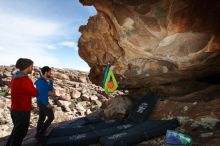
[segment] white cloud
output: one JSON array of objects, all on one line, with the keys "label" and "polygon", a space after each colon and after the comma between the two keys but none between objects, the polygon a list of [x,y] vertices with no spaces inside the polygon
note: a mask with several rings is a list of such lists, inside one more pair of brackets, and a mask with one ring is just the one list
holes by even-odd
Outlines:
[{"label": "white cloud", "polygon": [[[75,69],[77,69],[77,70],[89,72],[90,70],[90,68],[86,62],[79,62],[81,63],[75,62],[74,61],[70,63],[67,65],[75,66],[74,70]],[[71,68],[69,66],[65,66],[62,68]]]},{"label": "white cloud", "polygon": [[77,51],[78,51],[78,47],[76,43],[73,41],[63,41],[65,42],[61,42],[59,45],[63,47],[69,48],[73,48]]},{"label": "white cloud", "polygon": [[61,42],[60,45],[64,47],[71,48],[75,46],[75,42],[71,41],[64,41],[66,42]]},{"label": "white cloud", "polygon": [[41,46],[43,47],[41,48],[44,48],[50,50],[56,50],[57,48],[57,47],[51,44],[45,44]]},{"label": "white cloud", "polygon": [[24,17],[8,15],[0,14],[0,21],[1,19],[0,28],[0,64],[2,64],[6,65],[15,64],[16,60],[21,57],[24,57],[33,59],[35,63],[35,65],[39,66],[48,65],[53,66],[57,66],[61,65],[60,61],[49,51],[57,48],[52,44],[45,43],[44,39],[45,39],[50,36],[53,36],[58,35],[57,32],[59,28],[58,24],[41,20],[37,20]]},{"label": "white cloud", "polygon": [[[60,52],[56,50],[61,47],[72,48],[78,51],[77,43],[73,41],[69,41],[68,39],[64,40],[62,39],[67,36],[64,32],[64,28],[66,28],[66,24],[62,23],[56,23],[43,20],[14,15],[4,14],[0,14],[0,65],[10,65],[15,64],[17,59],[22,57],[23,58],[29,58],[33,60],[35,65],[40,67],[46,65],[59,68],[72,68],[84,71],[89,71],[89,66],[77,56],[73,56],[78,62],[78,63],[74,60],[71,62],[66,60],[62,58],[57,58],[60,54],[58,55],[55,53]],[[60,38],[61,43],[57,42]]]},{"label": "white cloud", "polygon": [[13,34],[18,34],[27,36],[28,35],[32,37],[30,38],[35,37],[48,36],[56,33],[56,30],[58,26],[57,24],[40,20],[27,18],[25,17],[18,16],[4,15],[0,15],[0,19],[1,21],[0,25],[1,31],[4,30],[5,32],[9,32],[6,34],[11,35],[8,33],[13,32]]}]

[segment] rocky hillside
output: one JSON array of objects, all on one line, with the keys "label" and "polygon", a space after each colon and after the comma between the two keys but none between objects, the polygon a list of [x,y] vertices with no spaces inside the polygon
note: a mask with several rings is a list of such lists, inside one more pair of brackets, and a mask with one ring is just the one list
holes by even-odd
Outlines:
[{"label": "rocky hillside", "polygon": [[[123,118],[127,112],[126,108],[128,105],[132,106],[131,102],[126,100],[126,99],[123,95],[127,94],[127,92],[116,91],[114,94],[106,94],[101,87],[96,85],[92,84],[88,77],[88,73],[74,70],[64,69],[59,69],[53,68],[54,86],[56,93],[59,97],[50,97],[49,101],[54,107],[55,119],[52,124],[48,129],[47,134],[55,127],[62,123],[66,123],[70,122],[76,118],[88,115],[91,116],[105,116],[105,112],[107,118]],[[0,66],[0,131],[1,129],[0,138],[0,146],[4,145],[13,127],[10,115],[10,106],[11,102],[10,87],[10,81],[13,74],[17,71],[14,66]],[[33,105],[33,109],[31,115],[30,125],[28,133],[23,142],[23,146],[42,146],[35,140],[34,136],[36,132],[36,125],[38,118],[38,110],[35,97],[32,101]],[[161,143],[163,143],[163,138],[158,138],[158,139],[141,143],[139,146],[152,145],[156,146]],[[118,108],[118,112],[115,116],[107,114],[111,109],[112,105],[116,104],[115,101],[122,103]],[[34,67],[33,74],[29,76],[34,82],[40,75],[40,71],[39,67]],[[114,98],[118,98],[112,102],[111,102]]]},{"label": "rocky hillside", "polygon": [[104,69],[109,61],[112,65],[112,68],[119,83],[119,88],[129,90],[129,95],[122,98],[115,98],[104,114],[109,117],[122,116],[118,109],[124,108],[124,111],[131,109],[130,103],[134,103],[143,96],[152,92],[161,94],[161,100],[151,118],[156,119],[166,119],[174,117],[178,117],[182,123],[181,129],[193,136],[194,143],[200,145],[204,144],[209,145],[219,145],[220,141],[220,79],[219,75],[220,73],[220,14],[220,1],[214,0],[147,0],[79,0],[84,5],[94,6],[97,11],[97,15],[90,17],[87,25],[81,26],[79,30],[82,34],[79,40],[79,55],[88,63],[91,68],[89,76],[93,83],[100,85],[102,80]]},{"label": "rocky hillside", "polygon": [[[58,124],[60,122],[68,121],[75,118],[87,115],[93,113],[102,114],[101,106],[106,105],[102,103],[107,103],[108,99],[115,96],[113,95],[106,95],[102,88],[91,83],[88,78],[87,73],[83,72],[65,69],[59,69],[53,68],[54,86],[56,93],[59,97],[50,97],[49,102],[54,105],[55,117],[54,123]],[[10,134],[13,126],[10,115],[10,106],[11,102],[10,89],[9,87],[12,74],[16,72],[15,66],[0,66],[0,126],[0,139]],[[36,102],[36,98],[33,98],[33,109],[31,117],[30,129],[35,128],[38,118],[38,111]],[[40,71],[38,67],[35,67],[32,75],[29,75],[34,82],[40,75]],[[36,131],[32,131],[31,133],[32,137]],[[115,94],[123,94],[118,92]]]}]

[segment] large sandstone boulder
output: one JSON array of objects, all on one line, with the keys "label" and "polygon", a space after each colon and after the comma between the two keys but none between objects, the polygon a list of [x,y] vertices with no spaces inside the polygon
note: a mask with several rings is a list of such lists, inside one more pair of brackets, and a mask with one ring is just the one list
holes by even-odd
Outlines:
[{"label": "large sandstone boulder", "polygon": [[[154,1],[146,0],[140,0],[132,1],[124,0],[120,1],[112,0],[80,0],[84,5],[93,5],[97,10],[98,14],[90,18],[88,24],[79,28],[82,35],[79,41],[79,55],[92,67],[89,75],[92,82],[101,85],[104,69],[109,61],[112,63],[114,71],[118,78],[120,84],[119,88],[129,88],[158,87],[166,85],[169,87],[174,87],[170,84],[179,82],[183,80],[199,80],[205,77],[218,74],[220,72],[219,61],[219,47],[220,17],[218,14],[220,11],[219,1],[215,0],[211,2],[207,0],[199,1],[193,1],[189,0],[181,1],[170,1],[158,0]],[[197,86],[198,82],[192,82],[193,85]],[[175,85],[176,90],[182,86]]]},{"label": "large sandstone boulder", "polygon": [[126,113],[131,107],[129,103],[123,103],[129,101],[135,102],[145,95],[152,92],[158,92],[161,96],[161,100],[158,104],[151,118],[156,119],[165,119],[178,117],[182,124],[180,129],[191,134],[195,144],[202,145],[200,144],[217,145],[220,143],[219,112],[220,88],[218,84],[220,84],[220,55],[220,1],[216,0],[209,1],[205,0],[196,1],[194,0],[182,0],[178,1],[172,0],[98,0],[79,0],[84,5],[94,6],[97,11],[97,15],[90,17],[87,25],[81,26],[79,30],[82,34],[78,44],[79,50],[79,55],[88,63],[91,68],[89,76],[91,81],[97,85],[101,85],[105,67],[110,61],[113,70],[119,83],[119,89],[125,89],[129,91],[129,99],[124,99],[127,97],[116,97],[107,105],[104,113],[109,118],[117,116],[124,117]]}]

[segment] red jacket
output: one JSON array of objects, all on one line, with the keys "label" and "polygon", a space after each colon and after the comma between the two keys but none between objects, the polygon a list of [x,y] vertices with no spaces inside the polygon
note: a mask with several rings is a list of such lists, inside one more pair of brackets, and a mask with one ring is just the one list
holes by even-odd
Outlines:
[{"label": "red jacket", "polygon": [[22,72],[17,72],[13,77],[13,78],[11,81],[11,99],[12,101],[11,108],[13,111],[22,112],[26,112],[31,111],[32,107],[32,97],[39,95],[37,90],[34,86],[32,81],[27,75]]}]

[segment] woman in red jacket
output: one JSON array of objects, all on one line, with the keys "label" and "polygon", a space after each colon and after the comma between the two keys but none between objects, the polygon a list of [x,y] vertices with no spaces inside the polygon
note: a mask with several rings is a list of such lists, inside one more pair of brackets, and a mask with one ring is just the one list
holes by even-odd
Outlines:
[{"label": "woman in red jacket", "polygon": [[7,146],[21,146],[23,138],[26,136],[28,130],[30,119],[30,112],[32,108],[32,97],[36,97],[38,95],[38,91],[37,90],[34,86],[32,81],[28,76],[28,74],[31,74],[33,69],[33,61],[29,59],[23,58],[21,58],[17,60],[16,65],[16,69],[17,67],[20,71],[16,72],[16,74],[12,77],[11,84],[11,116],[14,126],[11,134],[6,145]]}]

